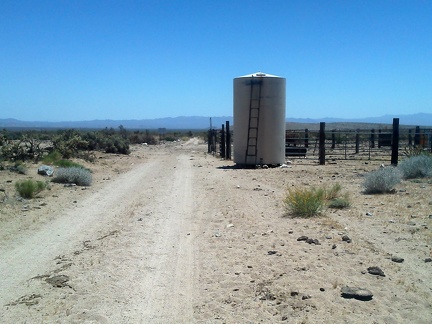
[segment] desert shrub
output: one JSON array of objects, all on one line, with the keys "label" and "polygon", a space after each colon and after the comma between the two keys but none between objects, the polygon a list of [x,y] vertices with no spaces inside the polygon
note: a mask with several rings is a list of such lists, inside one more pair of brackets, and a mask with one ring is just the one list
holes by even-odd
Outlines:
[{"label": "desert shrub", "polygon": [[409,179],[429,177],[432,176],[432,155],[421,154],[421,155],[412,156],[403,160],[399,163],[398,167],[402,174],[405,179]]},{"label": "desert shrub", "polygon": [[73,183],[80,186],[90,186],[92,181],[92,175],[90,171],[81,167],[68,167],[66,168],[58,168],[55,173],[55,176],[52,181],[56,183]]},{"label": "desert shrub", "polygon": [[310,217],[319,214],[325,207],[334,208],[345,208],[351,206],[349,194],[347,193],[342,194],[342,187],[338,182],[329,188],[328,187],[305,189],[288,189],[287,194],[284,199],[284,203],[287,211],[292,213],[296,216],[305,217]]},{"label": "desert shrub", "polygon": [[111,153],[126,154],[126,155],[130,153],[129,145],[129,141],[120,136],[116,135],[114,135],[104,138],[103,143],[103,149],[104,149],[106,153]]},{"label": "desert shrub", "polygon": [[425,151],[422,147],[418,146],[408,146],[410,147],[405,147],[402,153],[404,155],[409,158],[415,156],[423,155],[427,155],[430,154],[429,152]]},{"label": "desert shrub", "polygon": [[76,154],[81,150],[86,150],[88,146],[88,142],[84,139],[82,137],[80,133],[72,129],[60,132],[59,135],[55,136],[53,140],[53,144],[54,150],[59,152],[63,158],[67,159],[77,155]]},{"label": "desert shrub", "polygon": [[48,164],[54,164],[62,158],[62,157],[61,153],[55,150],[52,151],[42,159],[43,163]]},{"label": "desert shrub", "polygon": [[69,168],[73,167],[80,168],[85,168],[85,167],[78,163],[74,162],[70,160],[62,159],[63,160],[59,160],[54,163],[56,166],[64,168]]},{"label": "desert shrub", "polygon": [[295,216],[304,217],[310,217],[316,215],[321,212],[325,205],[325,193],[323,189],[318,189],[314,188],[310,189],[298,188],[290,188],[287,192],[286,196],[283,201],[285,205],[287,211],[292,212]]},{"label": "desert shrub", "polygon": [[340,196],[341,190],[342,188],[340,184],[338,183],[337,183],[332,186],[333,187],[327,188],[326,187],[322,190],[324,190],[324,196],[326,200],[330,200],[335,199]]},{"label": "desert shrub", "polygon": [[402,174],[397,168],[393,167],[384,167],[386,168],[381,168],[366,175],[365,179],[363,183],[364,191],[366,194],[389,193],[394,191],[394,187],[401,182],[402,178]]},{"label": "desert shrub", "polygon": [[10,167],[10,171],[15,172],[19,174],[27,174],[27,168],[25,164],[21,161],[16,161],[13,166]]},{"label": "desert shrub", "polygon": [[350,200],[347,194],[343,197],[337,197],[329,201],[328,206],[329,208],[340,209],[347,208],[351,206]]},{"label": "desert shrub", "polygon": [[47,187],[47,183],[40,181],[36,181],[28,179],[29,180],[25,180],[19,181],[15,183],[15,187],[19,195],[23,198],[29,199],[32,198]]},{"label": "desert shrub", "polygon": [[111,129],[106,128],[106,129],[96,132],[90,132],[83,134],[82,138],[86,141],[87,145],[87,150],[102,150],[107,153],[128,154],[130,153],[129,143],[130,143],[129,139],[126,136],[127,132],[124,128],[120,128],[120,133],[117,133],[114,129],[110,128]]}]

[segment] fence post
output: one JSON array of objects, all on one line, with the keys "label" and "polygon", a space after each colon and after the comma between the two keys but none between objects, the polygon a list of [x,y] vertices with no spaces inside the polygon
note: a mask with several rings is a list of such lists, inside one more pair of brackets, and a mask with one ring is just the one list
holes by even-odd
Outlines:
[{"label": "fence post", "polygon": [[381,148],[381,129],[379,129],[378,132],[378,148]]},{"label": "fence post", "polygon": [[411,147],[412,145],[412,131],[410,128],[408,131],[408,146]]},{"label": "fence post", "polygon": [[371,142],[370,145],[371,148],[375,148],[375,129],[371,129],[370,142]]},{"label": "fence post", "polygon": [[355,153],[358,154],[359,152],[360,135],[359,132],[360,130],[358,129],[356,130],[355,143]]},{"label": "fence post", "polygon": [[222,124],[222,128],[220,134],[221,132],[220,145],[220,155],[222,159],[225,159],[226,154],[225,141],[225,133],[224,124]]},{"label": "fence post", "polygon": [[334,149],[335,149],[335,145],[336,139],[335,134],[336,130],[334,128],[332,131],[332,143],[331,148]]},{"label": "fence post", "polygon": [[231,160],[231,138],[230,125],[229,121],[226,121],[226,158],[227,160]]},{"label": "fence post", "polygon": [[321,165],[325,165],[325,122],[320,122],[319,141],[319,164]]},{"label": "fence post", "polygon": [[399,118],[393,118],[393,123],[392,142],[392,146],[391,163],[392,165],[397,166],[398,162],[399,141]]},{"label": "fence post", "polygon": [[213,130],[209,129],[207,135],[208,151],[209,155],[212,151],[211,152],[212,147],[212,131]]},{"label": "fence post", "polygon": [[420,143],[420,127],[418,126],[417,125],[415,129],[414,142],[414,146],[417,147]]},{"label": "fence post", "polygon": [[309,144],[309,130],[307,129],[305,129],[305,147],[308,148]]}]

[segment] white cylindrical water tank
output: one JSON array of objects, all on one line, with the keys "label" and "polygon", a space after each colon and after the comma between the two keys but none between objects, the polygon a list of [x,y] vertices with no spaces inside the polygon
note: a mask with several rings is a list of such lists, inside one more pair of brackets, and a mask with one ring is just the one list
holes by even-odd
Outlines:
[{"label": "white cylindrical water tank", "polygon": [[286,92],[286,79],[284,78],[259,72],[235,78],[233,84],[234,136],[233,135],[234,149],[234,163],[241,165],[257,165],[267,164],[275,165],[285,163],[285,128]]}]

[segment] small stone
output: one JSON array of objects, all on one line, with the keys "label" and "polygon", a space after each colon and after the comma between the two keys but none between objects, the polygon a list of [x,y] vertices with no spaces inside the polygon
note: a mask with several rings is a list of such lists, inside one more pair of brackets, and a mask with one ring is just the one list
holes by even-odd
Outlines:
[{"label": "small stone", "polygon": [[306,236],[299,236],[301,237],[297,238],[297,241],[307,241],[308,239],[308,237]]},{"label": "small stone", "polygon": [[394,256],[393,255],[391,259],[393,262],[400,263],[404,262],[404,259],[400,257]]},{"label": "small stone", "polygon": [[423,261],[426,263],[432,262],[432,258],[427,258]]},{"label": "small stone", "polygon": [[319,241],[316,239],[308,238],[306,241],[306,243],[310,244],[321,245]]},{"label": "small stone", "polygon": [[351,287],[346,286],[341,288],[341,296],[344,298],[353,298],[359,300],[366,301],[371,300],[373,296],[372,292],[364,288],[352,287]]},{"label": "small stone", "polygon": [[348,243],[351,243],[352,241],[350,237],[346,235],[345,235],[343,236],[342,237],[342,241],[344,241]]},{"label": "small stone", "polygon": [[366,216],[373,216],[373,214],[369,212],[366,212]]},{"label": "small stone", "polygon": [[378,267],[374,266],[375,267],[371,267],[367,268],[369,274],[381,276],[385,277],[385,275],[383,271]]},{"label": "small stone", "polygon": [[332,249],[336,249],[337,245],[336,247],[336,244],[333,244],[332,247]]},{"label": "small stone", "polygon": [[277,253],[277,251],[271,250],[272,251],[268,251],[268,255],[273,255]]},{"label": "small stone", "polygon": [[303,295],[302,298],[302,300],[306,300],[312,298],[310,295]]},{"label": "small stone", "polygon": [[70,286],[66,283],[69,281],[69,277],[65,275],[55,275],[57,276],[50,277],[45,280],[48,283],[55,287],[61,288],[62,287],[68,287]]},{"label": "small stone", "polygon": [[325,288],[320,288],[320,291],[323,292],[325,291]]}]

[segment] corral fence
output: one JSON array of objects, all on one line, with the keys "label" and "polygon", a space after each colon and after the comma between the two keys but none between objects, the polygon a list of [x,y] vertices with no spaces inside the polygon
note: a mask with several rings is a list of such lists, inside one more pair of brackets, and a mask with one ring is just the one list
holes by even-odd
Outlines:
[{"label": "corral fence", "polygon": [[[394,118],[392,125],[379,128],[335,129],[326,129],[326,123],[321,122],[318,129],[286,130],[285,145],[285,154],[288,159],[318,160],[321,165],[332,160],[357,160],[389,162],[397,166],[400,155],[409,155],[414,150],[432,152],[432,127],[404,126],[399,126],[399,118]],[[231,148],[233,133],[228,122],[219,129],[209,129],[207,135],[208,153],[219,156],[227,160],[231,160]]]},{"label": "corral fence", "polygon": [[219,156],[224,159],[229,160],[231,159],[231,151],[232,135],[232,131],[230,131],[230,124],[227,120],[226,123],[221,125],[221,129],[219,130],[211,128],[209,129],[207,134],[208,152],[214,155],[216,155],[219,147]]},{"label": "corral fence", "polygon": [[400,154],[407,154],[414,149],[432,152],[432,128],[408,127],[399,127],[399,118],[394,118],[392,127],[381,129],[356,129],[352,130],[346,129],[334,129],[326,130],[326,126],[324,122],[320,123],[319,130],[286,130],[286,157],[292,158],[313,159],[318,159],[320,164],[324,165],[327,160],[366,160],[385,161],[397,166]]}]

